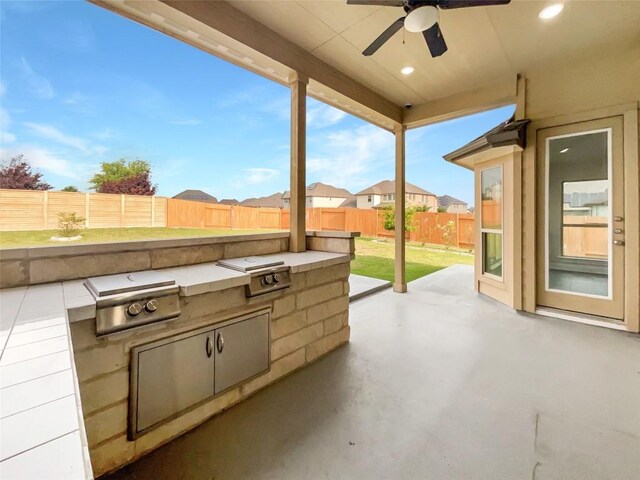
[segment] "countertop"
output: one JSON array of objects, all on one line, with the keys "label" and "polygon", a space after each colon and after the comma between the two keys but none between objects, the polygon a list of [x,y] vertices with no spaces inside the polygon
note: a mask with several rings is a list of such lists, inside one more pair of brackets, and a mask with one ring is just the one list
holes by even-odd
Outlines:
[{"label": "countertop", "polygon": [[[95,301],[84,285],[84,279],[65,282],[0,290],[0,477],[44,478],[57,477],[72,479],[93,478],[87,445],[69,327],[68,323],[95,318]],[[176,279],[181,296],[191,296],[245,285],[250,282],[250,275],[217,266],[214,262],[160,270]],[[314,251],[298,253],[283,253],[265,256],[274,260],[283,260],[293,274],[349,262],[351,255]]]},{"label": "countertop", "polygon": [[0,406],[0,478],[50,478],[83,479],[93,478],[82,417],[82,412],[65,305],[63,284],[51,284],[0,290]]}]

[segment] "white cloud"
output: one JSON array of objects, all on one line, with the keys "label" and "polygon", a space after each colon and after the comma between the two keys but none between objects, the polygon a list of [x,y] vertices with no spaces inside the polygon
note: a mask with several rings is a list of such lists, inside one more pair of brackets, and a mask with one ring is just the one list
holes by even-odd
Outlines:
[{"label": "white cloud", "polygon": [[109,148],[105,146],[101,145],[90,146],[90,152],[94,154],[100,156],[104,155],[105,153],[109,151]]},{"label": "white cloud", "polygon": [[6,144],[15,142],[17,136],[7,131],[11,123],[11,119],[9,114],[5,109],[0,108],[0,144]]},{"label": "white cloud", "polygon": [[34,133],[39,136],[53,141],[79,150],[88,153],[90,149],[87,141],[80,138],[68,135],[65,134],[58,129],[50,125],[41,124],[30,122],[24,122],[23,125]]},{"label": "white cloud", "polygon": [[82,104],[86,102],[87,98],[86,96],[78,92],[75,92],[69,96],[65,98],[64,103],[68,104],[69,105],[77,105]]},{"label": "white cloud", "polygon": [[347,116],[347,113],[331,106],[317,101],[309,101],[309,107],[307,110],[307,126],[310,128],[322,128],[335,125]]},{"label": "white cloud", "polygon": [[54,97],[55,93],[52,84],[48,79],[37,74],[23,56],[21,62],[22,72],[26,82],[36,97],[42,99],[50,99]]},{"label": "white cloud", "polygon": [[9,114],[5,109],[1,108],[0,109],[0,129],[4,130],[4,129],[8,128],[11,122],[11,119]]},{"label": "white cloud", "polygon": [[245,175],[240,183],[248,184],[253,185],[259,184],[266,183],[276,178],[279,174],[279,170],[275,169],[267,168],[260,168],[256,167],[254,168],[250,168],[242,169]]},{"label": "white cloud", "polygon": [[95,133],[91,135],[93,137],[100,140],[108,140],[112,138],[113,138],[113,134],[111,130],[108,128],[106,128],[101,131]]},{"label": "white cloud", "polygon": [[10,132],[0,131],[0,144],[7,144],[15,142],[16,138],[16,136]]},{"label": "white cloud", "polygon": [[173,125],[188,126],[192,126],[201,124],[202,122],[201,120],[193,118],[189,118],[191,119],[181,119],[168,122]]},{"label": "white cloud", "polygon": [[388,132],[372,125],[367,125],[349,130],[342,130],[330,133],[322,137],[316,136],[318,146],[314,152],[310,152],[307,162],[307,171],[320,181],[333,184],[339,187],[352,187],[364,186],[372,181],[366,176],[382,165],[393,165],[394,159],[394,136]]},{"label": "white cloud", "polygon": [[82,180],[80,173],[85,171],[87,166],[83,165],[73,164],[67,160],[59,157],[54,153],[40,147],[26,146],[20,146],[19,148],[5,149],[0,149],[0,157],[3,161],[7,161],[11,158],[16,156],[22,154],[32,167],[52,173],[56,175],[77,180]]}]

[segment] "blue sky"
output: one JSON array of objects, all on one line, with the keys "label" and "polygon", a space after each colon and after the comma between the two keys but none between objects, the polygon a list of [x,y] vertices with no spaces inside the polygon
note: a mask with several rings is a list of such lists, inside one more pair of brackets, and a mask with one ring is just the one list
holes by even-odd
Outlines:
[{"label": "blue sky", "polygon": [[[1,157],[4,162],[21,152],[55,189],[74,184],[82,190],[88,189],[87,181],[102,161],[140,158],[152,163],[152,180],[159,185],[158,195],[172,196],[187,188],[201,189],[221,199],[261,196],[288,189],[289,169],[289,89],[84,1],[14,2],[0,1],[0,125]],[[307,182],[321,181],[356,192],[381,180],[394,178],[394,142],[392,134],[317,101],[308,98]],[[473,204],[473,180],[471,172],[444,162],[442,155],[468,142],[510,116],[514,108],[508,107],[407,132],[407,180],[439,195],[449,194]]]}]

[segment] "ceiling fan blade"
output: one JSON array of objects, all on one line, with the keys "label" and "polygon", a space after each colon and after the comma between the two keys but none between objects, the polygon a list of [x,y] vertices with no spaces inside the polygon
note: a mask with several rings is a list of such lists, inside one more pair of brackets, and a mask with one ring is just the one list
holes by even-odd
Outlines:
[{"label": "ceiling fan blade", "polygon": [[432,27],[422,32],[432,57],[438,57],[445,53],[448,48],[445,41],[441,31],[438,23],[435,23]]},{"label": "ceiling fan blade", "polygon": [[362,52],[364,56],[369,56],[373,54],[386,42],[399,30],[403,27],[404,23],[405,17],[401,17],[393,23],[378,37]]},{"label": "ceiling fan blade", "polygon": [[442,9],[451,9],[472,7],[485,6],[504,5],[509,4],[512,0],[438,0],[437,6]]},{"label": "ceiling fan blade", "polygon": [[404,6],[404,0],[347,0],[347,5],[360,5],[381,6]]}]

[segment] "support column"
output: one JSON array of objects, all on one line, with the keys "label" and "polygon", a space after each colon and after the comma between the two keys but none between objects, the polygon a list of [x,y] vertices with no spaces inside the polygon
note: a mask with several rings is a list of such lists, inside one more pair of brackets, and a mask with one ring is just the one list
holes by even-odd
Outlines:
[{"label": "support column", "polygon": [[306,248],[305,204],[306,200],[306,94],[308,78],[296,73],[290,80],[291,96],[291,151],[290,174],[290,252],[303,252]]},{"label": "support column", "polygon": [[393,287],[394,292],[403,293],[407,291],[406,275],[405,268],[405,171],[405,132],[406,128],[403,124],[394,126],[395,142],[395,273]]}]

